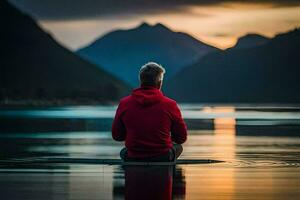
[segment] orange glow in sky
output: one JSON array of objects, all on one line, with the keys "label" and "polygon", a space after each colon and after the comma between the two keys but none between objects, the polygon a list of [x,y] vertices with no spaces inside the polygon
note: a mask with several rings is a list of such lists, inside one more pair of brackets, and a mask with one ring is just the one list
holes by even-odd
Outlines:
[{"label": "orange glow in sky", "polygon": [[211,45],[224,49],[233,46],[236,42],[237,38],[248,33],[257,33],[265,36],[272,37],[278,33],[290,30],[300,26],[300,6],[276,6],[270,3],[221,3],[221,4],[194,6],[187,6],[181,11],[140,15],[129,15],[90,19],[58,21],[39,21],[40,25],[45,29],[51,32],[54,37],[62,44],[71,49],[77,49],[86,45],[106,33],[116,29],[129,29],[139,25],[143,21],[153,24],[160,22],[175,31],[180,31],[185,32],[202,41]]}]

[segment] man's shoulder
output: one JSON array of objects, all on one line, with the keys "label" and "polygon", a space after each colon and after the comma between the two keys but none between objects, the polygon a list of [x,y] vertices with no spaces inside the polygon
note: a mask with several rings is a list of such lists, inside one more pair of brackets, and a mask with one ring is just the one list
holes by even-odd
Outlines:
[{"label": "man's shoulder", "polygon": [[131,101],[131,95],[127,95],[129,96],[122,97],[120,100],[120,104],[123,104],[128,102]]},{"label": "man's shoulder", "polygon": [[173,99],[166,96],[163,96],[163,101],[162,102],[168,105],[172,106],[177,105],[177,102]]}]

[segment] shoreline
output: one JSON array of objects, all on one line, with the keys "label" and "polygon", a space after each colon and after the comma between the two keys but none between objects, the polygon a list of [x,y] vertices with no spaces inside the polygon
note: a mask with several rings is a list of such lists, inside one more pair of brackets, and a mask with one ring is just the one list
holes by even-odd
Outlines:
[{"label": "shoreline", "polygon": [[[93,99],[81,98],[73,98],[71,99],[28,99],[24,100],[16,99],[8,99],[0,100],[0,109],[34,109],[55,107],[76,106],[109,106],[118,105],[119,100],[112,101],[112,100]],[[194,106],[199,107],[234,107],[237,109],[249,109],[258,108],[271,109],[275,108],[288,109],[300,108],[300,103],[293,103],[285,102],[287,103],[267,102],[231,102],[233,103],[225,102],[217,102],[219,103],[211,102],[201,102],[197,103],[193,102],[177,102],[180,106],[185,107],[189,107],[193,108]]]},{"label": "shoreline", "polygon": [[66,99],[60,100],[62,99],[44,100],[29,99],[27,100],[9,100],[5,99],[7,100],[0,101],[0,109],[31,109],[44,108],[55,107],[76,106],[93,106],[102,105],[104,106],[115,105],[119,102],[117,101],[105,101],[101,100],[81,99],[75,99],[77,100],[71,99]]}]

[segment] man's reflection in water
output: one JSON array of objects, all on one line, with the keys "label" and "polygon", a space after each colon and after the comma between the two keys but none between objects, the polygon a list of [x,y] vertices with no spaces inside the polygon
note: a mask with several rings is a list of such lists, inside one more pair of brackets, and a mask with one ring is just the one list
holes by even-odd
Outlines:
[{"label": "man's reflection in water", "polygon": [[180,199],[184,199],[185,195],[185,182],[183,174],[181,168],[172,166],[125,166],[123,168],[125,172],[125,186],[123,185],[114,184],[114,199],[121,198],[129,200],[137,200],[146,199],[157,200]]}]

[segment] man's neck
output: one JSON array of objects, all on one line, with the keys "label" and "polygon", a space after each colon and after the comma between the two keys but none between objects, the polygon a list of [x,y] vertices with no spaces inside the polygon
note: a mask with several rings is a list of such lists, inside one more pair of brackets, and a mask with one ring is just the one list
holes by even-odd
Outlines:
[{"label": "man's neck", "polygon": [[148,85],[140,85],[140,87],[145,87],[154,88],[160,90],[162,88],[158,86]]}]

